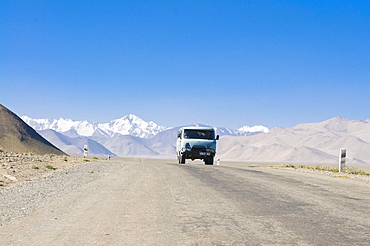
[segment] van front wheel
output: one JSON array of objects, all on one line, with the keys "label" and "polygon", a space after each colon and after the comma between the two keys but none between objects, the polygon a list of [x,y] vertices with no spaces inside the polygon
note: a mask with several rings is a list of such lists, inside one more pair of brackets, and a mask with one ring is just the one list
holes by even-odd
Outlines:
[{"label": "van front wheel", "polygon": [[185,164],[185,156],[180,154],[178,158],[179,160],[179,164]]},{"label": "van front wheel", "polygon": [[205,158],[204,161],[206,165],[213,165],[214,159],[213,157],[208,157],[210,158]]}]

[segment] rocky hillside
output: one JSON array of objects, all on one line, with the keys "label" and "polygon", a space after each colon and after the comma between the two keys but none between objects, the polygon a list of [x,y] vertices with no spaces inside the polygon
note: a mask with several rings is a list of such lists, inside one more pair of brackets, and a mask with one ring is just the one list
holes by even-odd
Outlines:
[{"label": "rocky hillside", "polygon": [[0,104],[0,148],[2,151],[22,153],[30,153],[43,155],[48,154],[64,155],[65,153],[53,145],[40,135],[32,128],[26,124],[23,120],[7,108]]}]

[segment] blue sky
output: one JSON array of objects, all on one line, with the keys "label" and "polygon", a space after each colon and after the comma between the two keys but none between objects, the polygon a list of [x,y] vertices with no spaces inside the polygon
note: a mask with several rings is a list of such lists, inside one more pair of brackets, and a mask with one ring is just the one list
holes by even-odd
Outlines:
[{"label": "blue sky", "polygon": [[337,116],[358,120],[364,120],[370,117],[370,1],[298,1],[187,0],[171,1],[140,0],[126,1],[37,1],[1,0],[0,5],[0,103],[20,115],[26,115],[35,118],[67,118],[100,122],[106,122],[133,113],[145,120],[168,126],[178,126],[196,122],[233,128],[260,124],[270,127],[290,127],[303,122],[318,122]]}]

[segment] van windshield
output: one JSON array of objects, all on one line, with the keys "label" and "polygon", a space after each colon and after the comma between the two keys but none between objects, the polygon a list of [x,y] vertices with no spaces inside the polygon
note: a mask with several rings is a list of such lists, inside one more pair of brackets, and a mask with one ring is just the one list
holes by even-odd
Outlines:
[{"label": "van windshield", "polygon": [[204,139],[213,140],[214,138],[214,131],[212,130],[189,130],[185,129],[184,132],[184,138],[191,139]]}]

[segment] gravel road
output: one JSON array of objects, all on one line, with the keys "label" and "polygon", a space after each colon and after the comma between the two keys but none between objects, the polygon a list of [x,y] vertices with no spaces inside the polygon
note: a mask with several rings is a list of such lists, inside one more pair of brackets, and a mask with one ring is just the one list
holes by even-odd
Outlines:
[{"label": "gravel road", "polygon": [[0,190],[0,245],[369,245],[370,235],[370,185],[364,182],[342,178],[261,167],[248,167],[236,163],[207,166],[196,162],[184,165],[176,164],[176,161],[127,158],[92,163],[88,163],[62,170],[55,171],[52,175],[25,182]]}]

